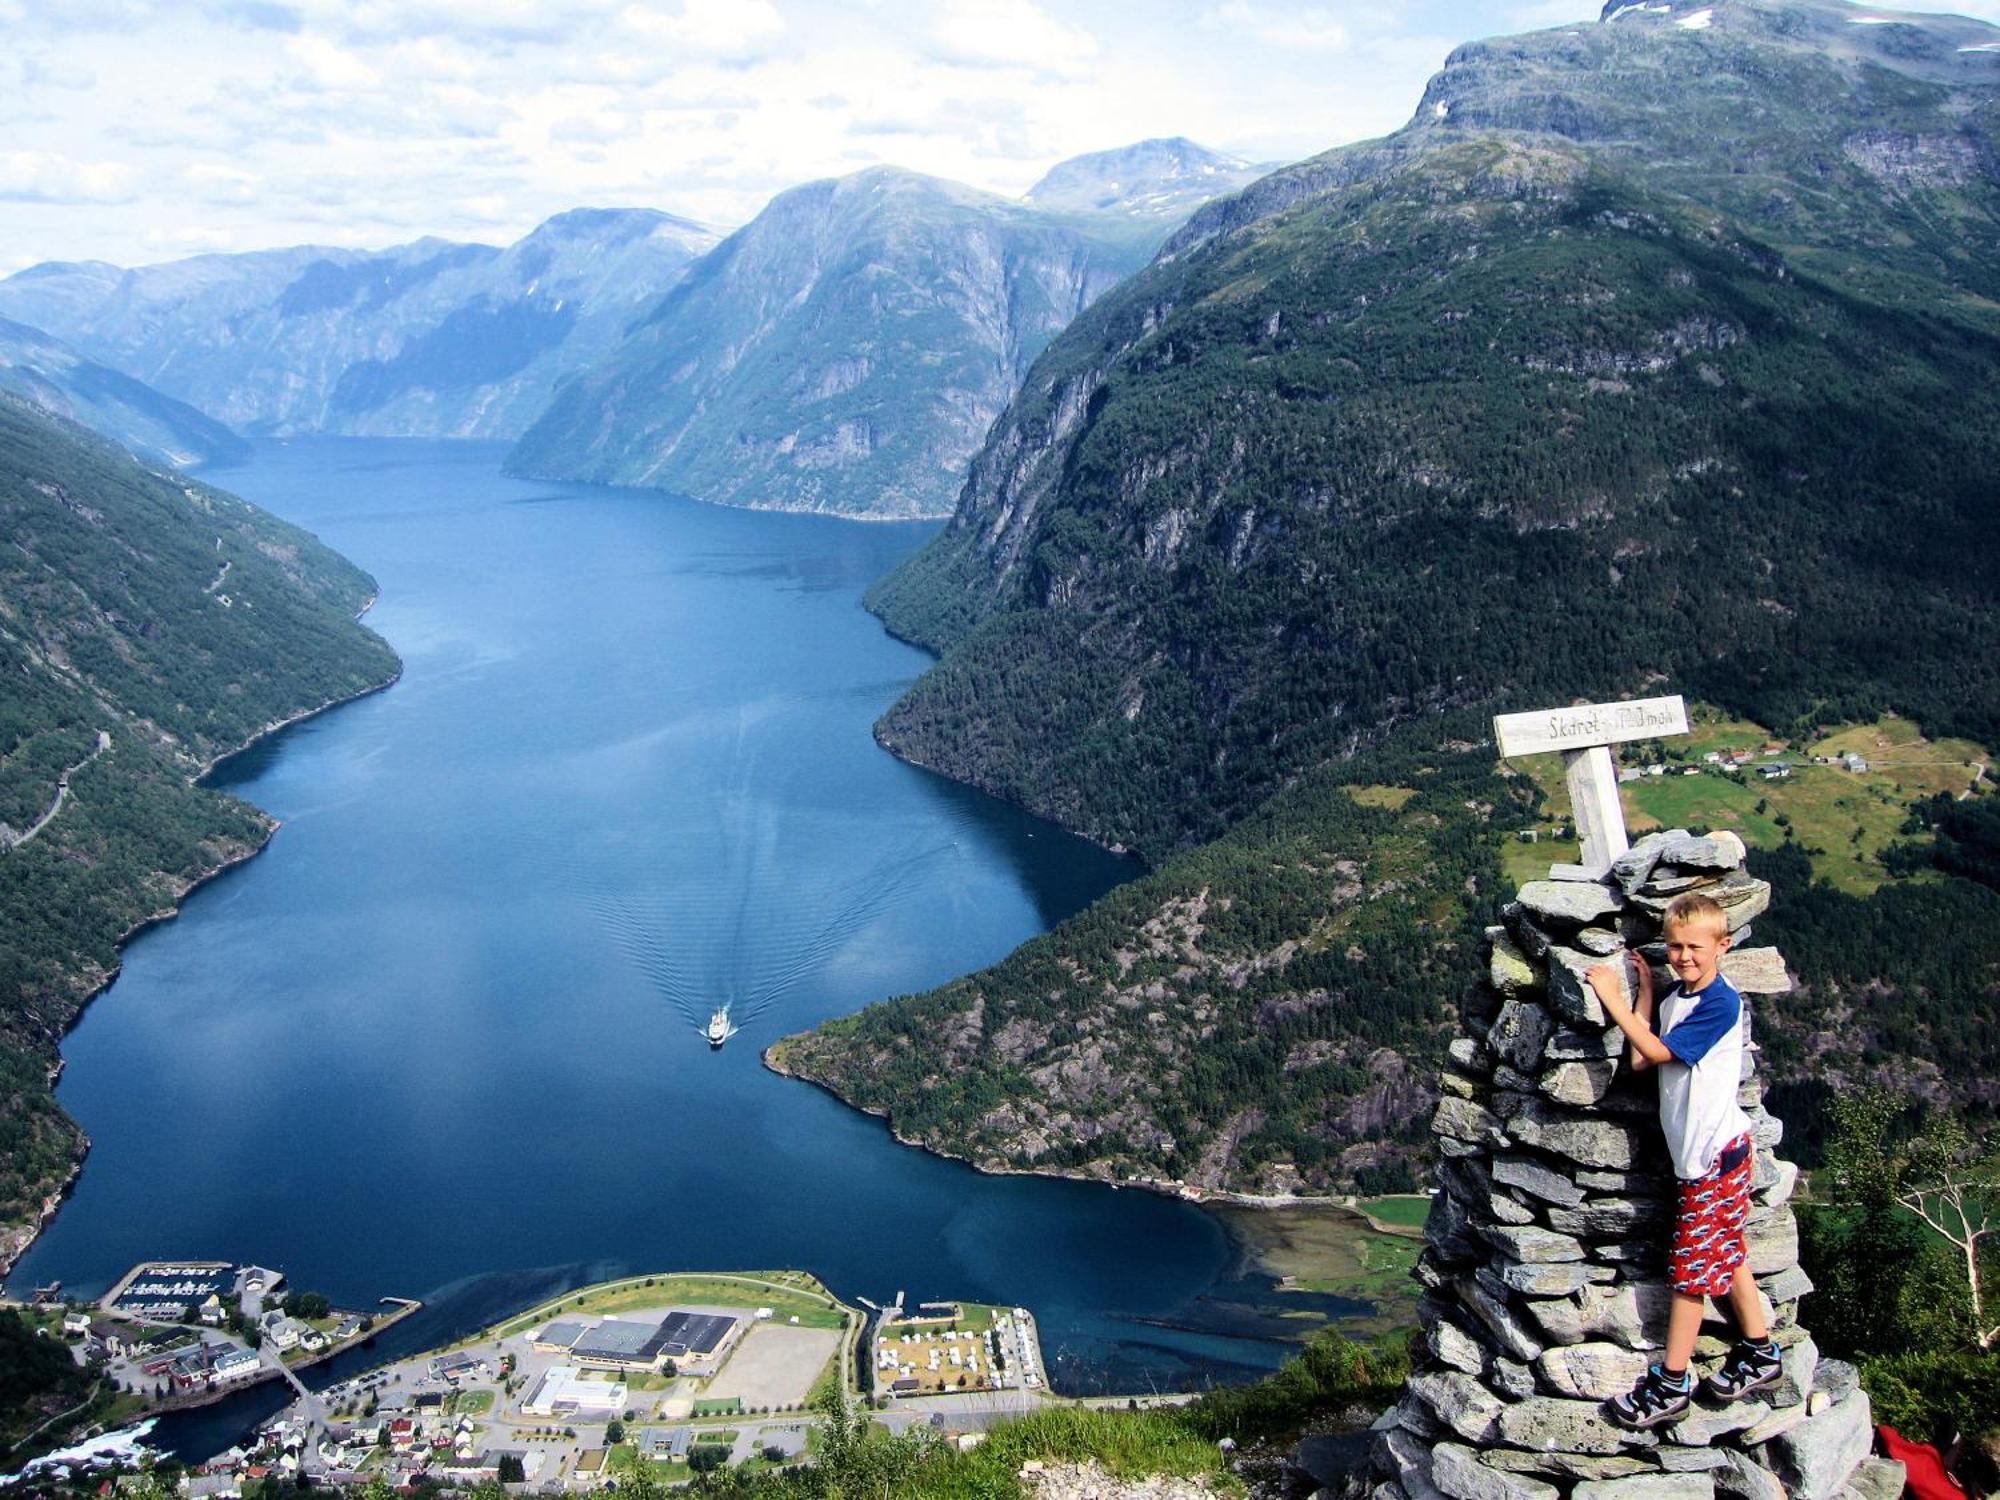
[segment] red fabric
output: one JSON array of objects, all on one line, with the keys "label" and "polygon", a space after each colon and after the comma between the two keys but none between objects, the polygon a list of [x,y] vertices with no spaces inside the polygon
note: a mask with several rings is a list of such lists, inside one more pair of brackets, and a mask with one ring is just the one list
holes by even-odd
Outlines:
[{"label": "red fabric", "polygon": [[1877,1430],[1885,1456],[1905,1464],[1907,1491],[1922,1500],[1967,1500],[1967,1492],[1948,1474],[1937,1448],[1908,1440],[1890,1426],[1882,1425]]},{"label": "red fabric", "polygon": [[1747,1219],[1754,1155],[1746,1151],[1736,1167],[1725,1172],[1720,1165],[1736,1147],[1749,1145],[1746,1133],[1719,1154],[1716,1166],[1701,1178],[1680,1181],[1678,1221],[1670,1261],[1670,1278],[1675,1291],[1687,1296],[1719,1298],[1727,1294],[1736,1271],[1746,1258],[1744,1226]]}]

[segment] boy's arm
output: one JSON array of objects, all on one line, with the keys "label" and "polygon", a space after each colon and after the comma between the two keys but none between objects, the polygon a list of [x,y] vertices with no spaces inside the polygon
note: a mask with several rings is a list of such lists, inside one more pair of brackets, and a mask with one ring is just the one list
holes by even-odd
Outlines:
[{"label": "boy's arm", "polygon": [[1650,967],[1641,955],[1630,955],[1637,977],[1636,1004],[1627,1004],[1623,998],[1619,968],[1625,959],[1592,967],[1586,977],[1608,1016],[1628,1038],[1630,1064],[1635,1071],[1642,1071],[1673,1059],[1674,1054],[1653,1030],[1654,1000]]}]

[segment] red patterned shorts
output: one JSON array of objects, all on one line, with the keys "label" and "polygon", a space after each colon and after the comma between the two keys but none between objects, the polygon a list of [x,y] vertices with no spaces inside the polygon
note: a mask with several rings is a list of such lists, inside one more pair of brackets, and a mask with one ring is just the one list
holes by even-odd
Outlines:
[{"label": "red patterned shorts", "polygon": [[1687,1296],[1719,1298],[1728,1293],[1736,1271],[1746,1258],[1744,1226],[1747,1219],[1754,1157],[1747,1132],[1726,1147],[1711,1170],[1699,1179],[1680,1181],[1677,1227],[1670,1258],[1670,1280],[1675,1291]]}]

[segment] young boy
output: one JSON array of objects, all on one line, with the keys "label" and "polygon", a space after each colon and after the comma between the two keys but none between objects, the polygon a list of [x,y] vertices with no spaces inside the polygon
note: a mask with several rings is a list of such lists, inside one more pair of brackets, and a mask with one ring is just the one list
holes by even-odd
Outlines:
[{"label": "young boy", "polygon": [[1745,1228],[1753,1166],[1749,1119],[1736,1102],[1743,1055],[1741,996],[1718,971],[1730,943],[1726,914],[1711,898],[1689,893],[1672,901],[1663,919],[1668,965],[1679,983],[1661,1000],[1656,1028],[1650,966],[1635,954],[1636,1006],[1622,999],[1618,960],[1594,967],[1586,976],[1607,1014],[1626,1036],[1633,1070],[1659,1068],[1659,1113],[1679,1185],[1678,1218],[1669,1263],[1673,1293],[1664,1355],[1629,1392],[1608,1403],[1613,1419],[1630,1428],[1649,1428],[1674,1420],[1687,1411],[1695,1388],[1689,1369],[1707,1299],[1727,1296],[1741,1335],[1720,1370],[1703,1381],[1707,1394],[1729,1403],[1777,1381],[1782,1374],[1781,1353],[1770,1339],[1756,1284],[1746,1262]]}]

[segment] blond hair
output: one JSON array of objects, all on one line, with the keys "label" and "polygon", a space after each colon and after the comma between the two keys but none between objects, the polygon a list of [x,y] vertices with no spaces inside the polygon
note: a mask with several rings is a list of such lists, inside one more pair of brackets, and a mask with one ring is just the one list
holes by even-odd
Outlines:
[{"label": "blond hair", "polygon": [[1695,891],[1675,897],[1667,906],[1663,920],[1663,929],[1690,925],[1705,928],[1715,937],[1720,938],[1728,934],[1728,920],[1724,909],[1709,896]]}]

